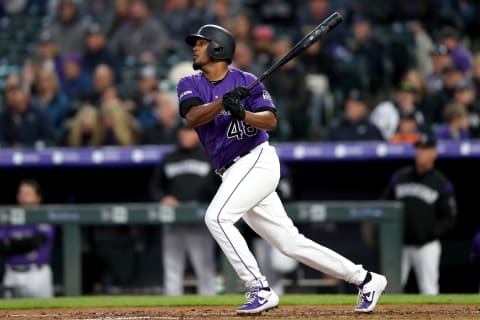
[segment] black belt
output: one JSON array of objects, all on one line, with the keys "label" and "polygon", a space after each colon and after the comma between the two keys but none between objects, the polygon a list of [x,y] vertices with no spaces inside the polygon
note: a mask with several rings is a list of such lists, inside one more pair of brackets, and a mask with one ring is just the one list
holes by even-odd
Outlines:
[{"label": "black belt", "polygon": [[39,269],[46,265],[44,264],[25,264],[23,265],[8,265],[8,269],[9,268],[14,271],[19,272],[27,272],[34,268]]},{"label": "black belt", "polygon": [[249,151],[238,156],[232,160],[232,161],[218,169],[214,170],[216,171],[214,172],[220,176],[224,176],[223,175],[227,169],[228,169],[236,162],[241,158],[251,152]]}]

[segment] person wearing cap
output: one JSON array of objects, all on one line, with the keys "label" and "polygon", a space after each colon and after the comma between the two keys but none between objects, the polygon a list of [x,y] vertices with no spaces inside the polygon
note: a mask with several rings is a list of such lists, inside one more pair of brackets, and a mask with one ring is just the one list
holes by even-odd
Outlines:
[{"label": "person wearing cap", "polygon": [[55,71],[58,77],[61,84],[63,84],[65,78],[64,74],[62,57],[59,53],[58,48],[56,44],[50,31],[45,29],[45,30],[40,31],[37,40],[33,57],[32,59],[33,65],[36,70],[40,70],[45,68]]},{"label": "person wearing cap", "polygon": [[[82,54],[83,67],[83,71],[92,77],[96,67],[102,64],[108,65],[117,71],[119,64],[116,58],[107,47],[107,42],[106,33],[98,23],[93,22],[88,25],[84,41],[85,45],[85,48]],[[119,73],[118,71],[116,75],[117,80],[120,80]]]},{"label": "person wearing cap", "polygon": [[80,12],[81,0],[61,0],[58,4],[56,11],[57,14],[53,23],[48,29],[52,33],[53,40],[56,44],[61,55],[70,54],[80,54],[84,48],[84,37],[87,30],[88,24]]},{"label": "person wearing cap", "polygon": [[[150,183],[150,192],[152,200],[159,202],[162,206],[175,208],[181,205],[204,203],[211,200],[220,182],[220,178],[215,175],[213,167],[201,144],[197,134],[194,129],[185,122],[181,122],[178,129],[176,147],[162,158],[161,162],[154,170]],[[184,295],[184,281],[187,259],[190,259],[197,281],[197,294],[202,295],[216,295],[216,268],[215,255],[216,245],[205,225],[195,223],[191,224],[186,223],[182,224],[163,224],[162,229],[162,242],[164,281],[164,294],[170,296]]]},{"label": "person wearing cap", "polygon": [[411,83],[407,81],[401,81],[398,86],[393,100],[387,100],[382,102],[375,107],[371,113],[370,118],[373,124],[379,128],[385,140],[388,140],[397,132],[400,118],[400,112],[407,112],[414,113],[418,125],[422,128],[425,124],[425,117],[422,111],[417,108],[416,101],[417,91]]},{"label": "person wearing cap", "polygon": [[447,47],[441,44],[437,44],[437,45],[433,47],[430,53],[432,62],[432,71],[426,77],[427,86],[430,94],[437,92],[443,89],[445,85],[444,75],[445,71],[451,63],[451,60],[448,49]]},{"label": "person wearing cap", "polygon": [[374,125],[370,121],[368,117],[368,108],[366,99],[364,95],[361,91],[355,89],[350,92],[345,105],[344,115],[332,123],[327,130],[326,141],[380,141],[384,140],[380,130]]},{"label": "person wearing cap", "polygon": [[414,164],[401,168],[394,172],[381,198],[383,200],[393,200],[400,201],[404,208],[404,244],[402,252],[401,282],[405,289],[411,268],[413,269],[420,294],[435,295],[440,293],[439,284],[441,248],[441,240],[454,226],[457,213],[456,200],[453,185],[445,175],[434,166],[438,155],[436,140],[430,132],[422,135],[415,145],[415,156]]},{"label": "person wearing cap", "polygon": [[429,123],[442,123],[444,120],[444,116],[445,108],[454,98],[454,94],[456,90],[466,78],[466,75],[458,65],[453,63],[444,68],[444,85],[442,89],[430,95],[426,102],[424,110]]},{"label": "person wearing cap", "polygon": [[451,26],[445,26],[440,30],[439,35],[439,42],[447,47],[449,51],[453,63],[457,66],[464,72],[468,72],[472,65],[472,55],[470,51],[464,46],[461,43],[460,35],[457,29]]}]

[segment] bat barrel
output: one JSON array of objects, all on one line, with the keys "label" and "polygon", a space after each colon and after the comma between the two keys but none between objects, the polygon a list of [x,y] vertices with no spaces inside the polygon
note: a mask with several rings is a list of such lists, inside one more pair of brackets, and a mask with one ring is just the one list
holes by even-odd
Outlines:
[{"label": "bat barrel", "polygon": [[308,34],[293,47],[286,55],[276,62],[271,66],[252,83],[247,87],[250,90],[272,74],[276,70],[281,66],[296,56],[301,51],[308,47],[320,37],[328,32],[339,24],[343,21],[343,17],[339,12],[334,12],[313,30]]}]

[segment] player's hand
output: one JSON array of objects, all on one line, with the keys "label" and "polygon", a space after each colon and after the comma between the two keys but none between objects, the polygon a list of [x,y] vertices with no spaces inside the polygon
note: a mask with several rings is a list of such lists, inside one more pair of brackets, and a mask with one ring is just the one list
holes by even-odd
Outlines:
[{"label": "player's hand", "polygon": [[244,120],[245,118],[245,109],[241,103],[241,100],[237,98],[232,96],[227,94],[224,95],[223,100],[223,106],[225,110],[229,111],[233,118],[237,119],[238,120]]},{"label": "player's hand", "polygon": [[238,86],[236,87],[230,91],[226,92],[224,96],[227,95],[241,100],[247,97],[251,94],[249,89],[243,86]]},{"label": "player's hand", "polygon": [[237,86],[232,90],[225,93],[223,97],[223,106],[225,110],[229,111],[234,118],[240,120],[245,120],[245,108],[241,105],[241,100],[249,96],[250,94],[250,90],[243,86]]}]

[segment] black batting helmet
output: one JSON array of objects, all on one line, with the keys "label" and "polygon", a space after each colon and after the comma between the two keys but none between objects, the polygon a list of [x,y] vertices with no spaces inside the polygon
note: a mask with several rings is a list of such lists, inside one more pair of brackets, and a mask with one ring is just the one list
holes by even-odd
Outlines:
[{"label": "black batting helmet", "polygon": [[193,47],[195,44],[197,39],[205,39],[210,41],[208,48],[208,52],[211,57],[218,60],[226,60],[230,64],[232,60],[235,50],[235,41],[232,35],[229,31],[219,25],[208,24],[201,27],[195,34],[191,34],[185,38],[187,44]]}]

